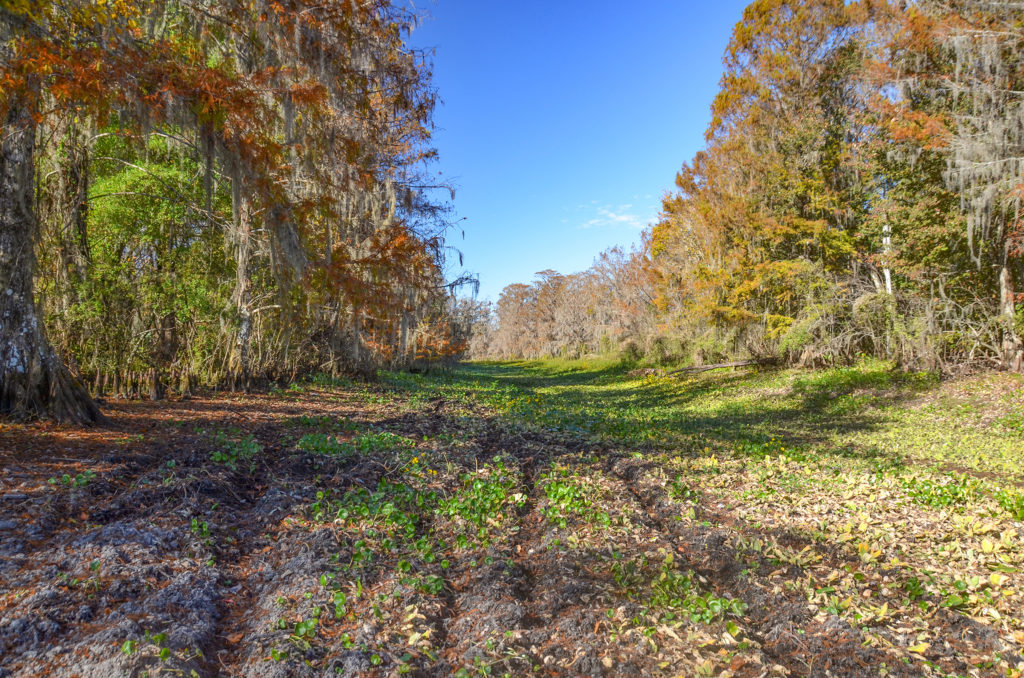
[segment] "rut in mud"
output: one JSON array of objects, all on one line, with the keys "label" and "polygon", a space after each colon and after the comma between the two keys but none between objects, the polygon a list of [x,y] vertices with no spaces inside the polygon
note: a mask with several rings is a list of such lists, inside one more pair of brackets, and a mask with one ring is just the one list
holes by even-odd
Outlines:
[{"label": "rut in mud", "polygon": [[9,427],[2,434],[8,454],[0,478],[0,675],[129,676],[510,675],[856,676],[950,674],[1003,675],[1021,659],[1012,637],[948,606],[933,606],[928,647],[922,650],[913,620],[884,612],[857,625],[840,600],[824,604],[807,591],[849,578],[877,609],[898,610],[906,590],[906,571],[871,565],[856,552],[741,516],[742,507],[699,483],[720,475],[706,456],[672,456],[592,438],[581,431],[545,429],[472,403],[365,386],[299,388],[273,395],[112,406],[113,429],[86,434]]}]

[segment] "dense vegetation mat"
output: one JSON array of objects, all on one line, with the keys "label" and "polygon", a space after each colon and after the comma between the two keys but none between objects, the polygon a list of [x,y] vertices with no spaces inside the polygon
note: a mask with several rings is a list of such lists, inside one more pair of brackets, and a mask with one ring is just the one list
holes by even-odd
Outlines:
[{"label": "dense vegetation mat", "polygon": [[[1020,439],[1011,419],[1021,397],[1012,383],[985,382],[986,403],[971,405],[971,384],[939,385],[855,370],[823,374],[710,375],[683,382],[602,369],[496,365],[472,367],[437,377],[388,376],[377,387],[320,380],[267,395],[112,405],[108,430],[88,431],[6,425],[0,435],[0,675],[113,676],[513,675],[820,676],[1021,676],[1024,617],[1024,502],[1009,463],[991,452]],[[915,428],[931,407],[958,414],[956,444],[988,438],[987,450],[953,467],[942,444],[887,453],[884,438],[907,433],[928,441],[931,429]],[[908,455],[934,448],[933,460]]]}]

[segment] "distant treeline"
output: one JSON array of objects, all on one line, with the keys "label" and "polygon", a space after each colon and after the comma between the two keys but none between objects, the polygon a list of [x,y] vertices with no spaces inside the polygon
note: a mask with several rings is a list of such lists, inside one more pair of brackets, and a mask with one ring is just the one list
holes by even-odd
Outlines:
[{"label": "distant treeline", "polygon": [[921,369],[957,369],[966,365],[1021,369],[1024,328],[1024,233],[1024,4],[986,1],[756,0],[745,10],[725,53],[721,88],[712,105],[706,147],[678,172],[675,192],[664,197],[661,214],[635,253],[606,255],[588,272],[566,276],[544,271],[533,284],[508,286],[491,314],[477,324],[474,355],[516,357],[622,351],[659,360],[711,362],[730,357],[776,357],[804,364],[831,364],[870,354]]},{"label": "distant treeline", "polygon": [[0,4],[0,413],[88,421],[99,416],[85,388],[96,394],[161,396],[168,388],[183,392],[200,385],[244,388],[255,381],[290,378],[305,372],[365,371],[458,352],[464,343],[449,323],[450,287],[443,275],[447,210],[425,165],[434,156],[429,140],[434,100],[428,62],[405,42],[419,16],[389,0],[271,1],[35,0]]}]

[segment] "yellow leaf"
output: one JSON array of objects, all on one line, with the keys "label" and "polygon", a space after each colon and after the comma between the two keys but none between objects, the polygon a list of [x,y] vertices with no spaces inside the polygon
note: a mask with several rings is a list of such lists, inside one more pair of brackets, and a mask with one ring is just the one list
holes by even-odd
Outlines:
[{"label": "yellow leaf", "polygon": [[929,645],[928,643],[921,643],[916,645],[915,645],[908,648],[908,651],[913,653],[922,654],[928,649]]}]

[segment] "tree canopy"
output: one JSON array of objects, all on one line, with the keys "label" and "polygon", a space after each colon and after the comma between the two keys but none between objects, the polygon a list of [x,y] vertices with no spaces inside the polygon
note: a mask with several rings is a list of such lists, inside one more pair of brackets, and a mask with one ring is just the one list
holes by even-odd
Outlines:
[{"label": "tree canopy", "polygon": [[365,371],[380,363],[401,364],[424,352],[445,356],[456,344],[439,311],[451,303],[444,277],[446,201],[429,175],[431,116],[435,100],[427,57],[404,41],[419,16],[390,2],[149,2],[62,0],[41,3],[4,0],[0,13],[0,112],[4,119],[4,202],[12,207],[1,228],[7,294],[4,316],[25,318],[0,329],[13,335],[4,353],[2,411],[83,420],[96,418],[94,408],[73,405],[86,399],[76,381],[87,379],[97,393],[147,391],[156,398],[168,386],[188,390],[193,383],[247,385],[253,380],[310,370]]},{"label": "tree canopy", "polygon": [[[843,363],[869,354],[928,369],[955,370],[968,365],[1021,369],[1024,266],[1020,204],[1024,175],[1021,163],[1022,29],[1023,12],[1016,3],[940,2],[889,3],[877,0],[756,0],[747,7],[725,51],[720,89],[712,104],[705,148],[683,165],[635,261],[619,262],[619,270],[643,269],[638,289],[650,289],[651,302],[626,336],[607,331],[595,315],[588,321],[584,352],[619,349],[630,354],[699,362],[713,355],[783,359],[807,365]],[[542,304],[540,293],[557,277],[545,273],[532,287],[507,289],[493,321],[492,336],[531,332],[533,339],[501,340],[495,355],[558,354],[570,346],[502,309]]]}]

